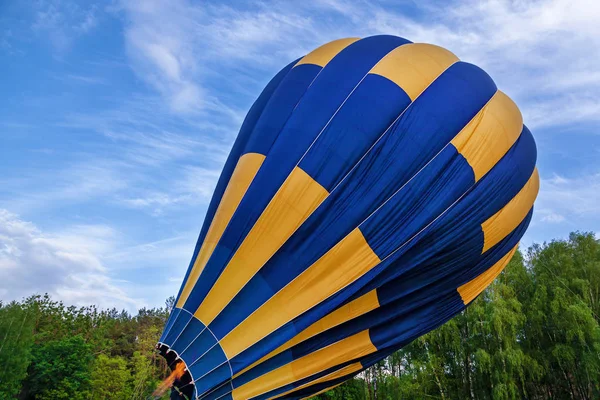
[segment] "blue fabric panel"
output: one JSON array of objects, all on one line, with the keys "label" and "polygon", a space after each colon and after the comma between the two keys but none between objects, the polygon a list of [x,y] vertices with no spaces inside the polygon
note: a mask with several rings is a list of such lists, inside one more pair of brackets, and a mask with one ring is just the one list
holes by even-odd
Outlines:
[{"label": "blue fabric panel", "polygon": [[530,132],[524,127],[520,137],[503,158],[458,203],[421,233],[371,272],[361,279],[365,283],[355,297],[378,287],[400,275],[410,268],[419,267],[429,259],[431,263],[442,266],[451,260],[463,261],[466,266],[480,255],[484,240],[481,224],[504,206],[520,191],[531,175],[535,166],[536,154],[535,145]]},{"label": "blue fabric panel", "polygon": [[348,99],[299,164],[302,169],[329,191],[333,189],[374,143],[391,125],[396,118],[404,111],[411,101],[410,97],[398,86],[393,82],[379,75],[368,74]]},{"label": "blue fabric panel", "polygon": [[186,326],[193,316],[186,312],[182,312],[174,323],[170,331],[166,336],[164,342],[166,345],[171,346],[175,340]]},{"label": "blue fabric panel", "polygon": [[384,259],[399,246],[441,214],[465,193],[475,182],[474,174],[472,168],[454,146],[448,145],[439,154],[398,192],[394,195],[361,225],[360,229],[372,250],[377,254],[380,259]]},{"label": "blue fabric panel", "polygon": [[196,387],[199,393],[203,392],[201,391],[198,386],[209,385],[205,387],[213,387],[222,381],[212,381],[211,373],[220,369],[224,366],[226,369],[227,374],[226,378],[231,378],[230,369],[225,355],[220,346],[215,346],[210,350],[197,362],[191,365],[188,364],[188,368],[195,381]]},{"label": "blue fabric panel", "polygon": [[[396,351],[398,349],[392,348],[394,349],[387,349],[376,351],[376,352],[361,358],[355,361],[360,361],[363,366],[363,369],[354,374],[349,374],[345,376],[306,387],[281,397],[281,399],[300,399],[307,398],[325,389],[347,380],[353,376],[363,371],[367,368]],[[323,376],[333,372],[351,363],[348,362],[327,370],[325,373],[318,375]],[[310,379],[307,379],[296,382],[292,387],[298,387],[310,381]]]},{"label": "blue fabric panel", "polygon": [[[349,379],[356,374],[350,374],[345,376],[331,380],[323,382],[303,388],[297,391],[293,392],[281,397],[282,400],[297,399],[302,399],[309,398],[313,395],[328,388],[332,387]],[[268,398],[274,394],[269,394]],[[293,385],[297,387],[301,385]],[[261,400],[264,397],[260,397]]]},{"label": "blue fabric panel", "polygon": [[[408,108],[388,133],[380,140],[342,184],[333,192],[259,272],[248,283],[216,319],[212,322],[211,327],[218,337],[228,332],[249,314],[281,288],[313,263],[365,219],[449,143],[452,138],[471,120],[494,94],[497,89],[485,71],[466,63],[456,63],[447,70],[422,93]],[[257,357],[263,350],[260,345],[252,358]],[[269,346],[275,348],[278,344],[270,342]],[[468,172],[460,179],[467,179]]]},{"label": "blue fabric panel", "polygon": [[246,372],[238,377],[234,378],[233,381],[234,387],[238,387],[271,371],[279,367],[287,364],[291,362],[296,358],[293,352],[289,350],[287,350],[274,357],[265,361],[251,369]]},{"label": "blue fabric panel", "polygon": [[[234,374],[235,374],[246,368],[246,367],[273,350],[280,345],[271,348],[270,343],[273,342],[282,344],[288,340],[297,334],[296,325],[289,323],[272,333],[256,344],[238,355],[230,359],[230,363]],[[251,362],[248,362],[249,357],[254,358],[257,354],[261,354]]]},{"label": "blue fabric panel", "polygon": [[171,345],[171,349],[175,351],[179,354],[193,341],[205,328],[204,324],[202,324],[197,318],[192,318],[185,329],[181,333],[179,337]]},{"label": "blue fabric panel", "polygon": [[170,330],[173,324],[177,318],[182,309],[179,308],[173,308],[172,312],[170,314],[169,318],[161,336],[161,337],[158,342],[164,343],[164,339],[166,335]]},{"label": "blue fabric panel", "polygon": [[297,106],[315,79],[322,70],[322,67],[312,64],[302,64],[293,68],[284,79],[279,87],[272,96],[261,117],[256,124],[255,128],[244,149],[243,153],[248,153],[252,152],[266,155]]},{"label": "blue fabric panel", "polygon": [[214,337],[208,329],[204,329],[194,340],[193,344],[186,349],[186,350],[179,354],[182,359],[189,365],[193,363],[214,347],[219,347]]},{"label": "blue fabric panel", "polygon": [[201,396],[208,392],[213,388],[220,385],[230,379],[231,375],[229,365],[226,363],[222,365],[209,372],[204,376],[195,382],[196,390],[196,395]]},{"label": "blue fabric panel", "polygon": [[412,269],[408,273],[401,275],[377,288],[377,293],[380,305],[384,305],[403,298],[412,292],[426,290],[430,292],[453,290],[477,277],[491,267],[512,249],[519,241],[530,223],[532,212],[531,210],[527,216],[514,231],[484,254],[479,256],[477,263],[460,265],[456,268],[448,268],[449,263],[442,264],[438,261],[439,257],[434,257]]},{"label": "blue fabric panel", "polygon": [[[410,329],[410,323],[415,321],[413,314],[419,315],[418,308],[429,307],[430,302],[441,303],[440,308],[443,309],[444,298],[451,298],[453,303],[457,287],[475,278],[493,265],[517,244],[528,226],[532,215],[532,210],[513,232],[483,255],[472,265],[463,265],[459,259],[449,261],[445,264],[439,262],[434,259],[424,265],[419,264],[406,275],[402,275],[377,290],[380,308],[322,333],[299,344],[264,362],[243,374],[234,381],[236,386],[240,385],[303,356],[364,330],[377,326],[386,326],[391,320],[406,319],[402,329]],[[455,273],[449,276],[444,270],[450,270]]]},{"label": "blue fabric panel", "polygon": [[195,309],[206,295],[218,277],[276,192],[327,123],[353,90],[375,64],[386,54],[397,46],[407,43],[405,39],[389,36],[376,36],[357,41],[345,48],[325,66],[308,89],[296,107],[268,153],[266,158],[224,232],[209,261],[204,269],[198,282],[185,305],[186,309]]},{"label": "blue fabric panel", "polygon": [[218,386],[206,392],[201,396],[200,395],[199,400],[225,400],[229,399],[233,400],[231,393],[232,391],[232,384],[230,380],[224,382]]},{"label": "blue fabric panel", "polygon": [[254,103],[250,109],[244,121],[224,166],[215,189],[205,216],[203,226],[199,235],[192,257],[182,284],[176,297],[178,299],[195,261],[218,206],[237,163],[259,118],[263,111],[267,103],[277,88],[298,60],[295,60],[284,68],[270,81]]},{"label": "blue fabric panel", "polygon": [[[272,398],[283,393],[294,389],[309,382],[330,374],[349,364],[350,363],[345,363],[334,367],[318,373],[311,376],[273,390],[258,396],[252,397],[253,400],[260,400]],[[291,393],[287,395],[280,398],[287,398]]]},{"label": "blue fabric panel", "polygon": [[466,308],[461,299],[456,291],[449,293],[443,298],[429,304],[428,306],[420,308],[403,318],[398,319],[388,324],[377,326],[370,330],[371,341],[378,349],[390,346],[395,346],[399,344],[406,344],[418,337],[438,327],[450,319],[456,314]]},{"label": "blue fabric panel", "polygon": [[[221,188],[221,177],[218,184],[206,217],[205,222],[192,259],[192,266],[200,248],[228,182],[240,156],[250,152],[266,155],[289,117],[304,94],[322,68],[315,65],[303,64],[290,70],[286,68],[287,74],[277,81],[279,85],[274,88],[257,118],[252,125],[248,124],[248,130],[244,130],[243,140],[237,139],[232,152],[238,154],[231,166],[230,163],[231,155],[226,164],[227,174],[227,180],[223,179],[223,184]],[[199,303],[192,290],[190,298],[194,297],[194,301],[187,301],[183,308],[194,310]],[[207,276],[202,278],[198,282],[208,281],[213,282],[216,278],[214,273],[205,272]]]}]

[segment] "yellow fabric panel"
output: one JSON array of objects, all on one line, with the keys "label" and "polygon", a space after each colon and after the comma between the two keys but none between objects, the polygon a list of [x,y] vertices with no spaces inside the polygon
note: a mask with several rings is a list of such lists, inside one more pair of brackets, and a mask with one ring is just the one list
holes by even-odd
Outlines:
[{"label": "yellow fabric panel", "polygon": [[345,38],[330,42],[321,46],[305,56],[294,66],[297,66],[303,64],[314,64],[323,67],[328,63],[340,52],[349,45],[360,39],[358,38]]},{"label": "yellow fabric panel", "polygon": [[532,174],[528,181],[515,197],[505,206],[482,224],[482,228],[484,235],[484,244],[482,253],[488,250],[503,239],[519,225],[530,210],[533,204],[539,190],[539,177],[537,167]]},{"label": "yellow fabric panel", "polygon": [[380,75],[392,81],[402,88],[408,95],[413,100],[441,74],[445,70],[451,65],[459,60],[454,54],[444,48],[429,44],[420,43],[406,44],[396,48],[389,53],[378,62],[369,73]]},{"label": "yellow fabric panel", "polygon": [[265,374],[233,390],[232,395],[235,400],[247,399],[267,392],[274,389],[310,376],[340,364],[346,361],[365,356],[374,352],[377,350],[370,340],[369,331],[366,330],[325,347]]},{"label": "yellow fabric panel", "polygon": [[247,153],[240,157],[224,193],[200,250],[177,303],[177,307],[183,307],[213,251],[221,237],[231,218],[265,159],[264,155],[256,153]]},{"label": "yellow fabric panel", "polygon": [[461,131],[451,142],[464,157],[473,169],[475,176],[476,182],[495,165],[517,140],[523,128],[523,121],[521,113],[515,103],[501,91],[497,91],[492,98],[482,109]]},{"label": "yellow fabric panel", "polygon": [[490,268],[474,279],[459,287],[457,290],[466,306],[468,304],[473,300],[499,275],[512,258],[517,249],[518,245],[517,245]]},{"label": "yellow fabric panel", "polygon": [[289,341],[238,373],[236,376],[240,375],[266,360],[322,332],[362,315],[379,307],[379,304],[376,289],[343,306],[326,316],[312,324]]},{"label": "yellow fabric panel", "polygon": [[311,266],[266,302],[222,339],[220,343],[223,350],[230,359],[269,334],[350,284],[370,270],[381,261],[368,244],[360,230],[357,228],[348,235]]},{"label": "yellow fabric panel", "polygon": [[292,392],[314,385],[324,382],[344,377],[345,376],[359,371],[363,368],[361,363],[357,362],[349,365],[331,373],[302,385],[274,397],[272,399],[280,398]]},{"label": "yellow fabric panel", "polygon": [[206,325],[210,324],[214,319],[244,286],[288,239],[328,195],[328,191],[299,167],[295,167],[263,212],[195,313],[196,317]]}]

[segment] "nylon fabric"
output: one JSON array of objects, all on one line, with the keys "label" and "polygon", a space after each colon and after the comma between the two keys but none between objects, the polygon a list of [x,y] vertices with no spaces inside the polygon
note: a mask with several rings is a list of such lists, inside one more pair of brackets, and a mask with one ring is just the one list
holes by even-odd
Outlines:
[{"label": "nylon fabric", "polygon": [[204,400],[287,399],[306,398],[343,382],[448,320],[471,304],[508,264],[532,218],[539,183],[535,142],[517,107],[481,68],[461,61],[451,52],[435,45],[414,43],[399,37],[380,35],[363,39],[349,38],[328,43],[285,67],[269,83],[248,112],[219,179],[181,288],[157,347],[172,368],[183,361],[187,372],[174,385],[188,396]]}]

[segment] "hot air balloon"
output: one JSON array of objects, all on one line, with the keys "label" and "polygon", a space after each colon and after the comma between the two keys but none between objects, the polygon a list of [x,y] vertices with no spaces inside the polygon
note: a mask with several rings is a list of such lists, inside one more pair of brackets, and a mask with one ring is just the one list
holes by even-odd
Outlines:
[{"label": "hot air balloon", "polygon": [[431,44],[413,43],[400,37],[386,35],[335,40],[284,67],[268,84],[247,115],[218,181],[187,273],[157,348],[173,368],[183,362],[186,373],[177,381],[175,398],[226,399],[307,398],[341,383],[458,314],[483,291],[508,263],[529,223],[539,186],[534,140],[517,107],[480,67],[461,61],[448,50]]}]

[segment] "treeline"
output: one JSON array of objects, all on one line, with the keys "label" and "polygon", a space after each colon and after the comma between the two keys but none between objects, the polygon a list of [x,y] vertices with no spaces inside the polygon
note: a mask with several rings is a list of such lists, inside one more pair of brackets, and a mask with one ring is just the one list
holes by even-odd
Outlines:
[{"label": "treeline", "polygon": [[434,331],[418,339],[405,348],[365,371],[362,375],[318,397],[324,400],[464,399],[600,399],[600,242],[591,234],[573,233],[568,239],[530,247],[525,254],[518,252],[500,276],[465,311]]},{"label": "treeline", "polygon": [[[471,399],[600,399],[600,242],[591,234],[573,233],[569,239],[530,247],[525,254],[518,252],[502,274],[467,310],[436,330],[424,336],[348,382],[318,397],[324,400]],[[136,316],[114,310],[102,311],[93,306],[84,308],[68,307],[45,296],[33,296],[21,302],[0,303],[0,399],[80,400],[148,399],[159,382],[168,374],[167,364],[153,351],[174,301],[169,299],[165,308],[141,309]]]},{"label": "treeline", "polygon": [[0,303],[0,399],[45,400],[99,400],[148,399],[159,383],[169,372],[164,359],[155,353],[154,348],[166,321],[173,299],[168,300],[165,308],[141,309],[135,317],[124,311],[110,310],[99,310],[94,306],[79,308],[65,305],[46,296],[31,296],[22,302]]}]

